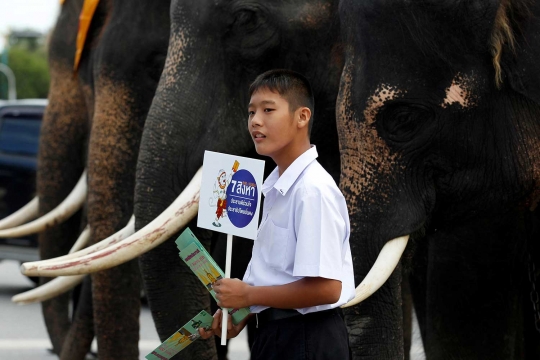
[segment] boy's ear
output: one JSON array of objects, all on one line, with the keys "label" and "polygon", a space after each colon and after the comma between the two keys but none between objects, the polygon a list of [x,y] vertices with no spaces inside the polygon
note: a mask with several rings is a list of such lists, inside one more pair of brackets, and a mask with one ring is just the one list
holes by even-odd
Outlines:
[{"label": "boy's ear", "polygon": [[311,118],[311,110],[307,107],[301,107],[297,110],[298,114],[298,127],[301,128],[308,126],[309,122]]}]

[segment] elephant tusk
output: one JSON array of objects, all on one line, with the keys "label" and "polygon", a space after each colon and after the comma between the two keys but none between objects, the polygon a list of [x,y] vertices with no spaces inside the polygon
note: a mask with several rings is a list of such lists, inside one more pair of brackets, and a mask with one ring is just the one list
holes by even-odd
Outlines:
[{"label": "elephant tusk", "polygon": [[[91,235],[90,227],[88,224],[83,231],[81,233],[70,250],[69,250],[68,254],[73,254],[77,252],[86,247],[90,240],[90,233]],[[44,260],[47,261],[49,260]]]},{"label": "elephant tusk", "polygon": [[38,197],[34,197],[30,202],[14,213],[1,220],[0,221],[0,229],[4,229],[9,228],[20,225],[36,217],[38,213],[39,201]]},{"label": "elephant tusk", "polygon": [[70,253],[66,255],[54,258],[44,260],[36,262],[30,262],[25,264],[31,270],[37,262],[39,265],[56,263],[57,262],[64,261],[77,258],[93,253],[97,252],[119,242],[135,233],[135,217],[132,215],[126,226],[114,234],[99,242],[91,246],[85,248],[79,251],[74,252],[70,251]]},{"label": "elephant tusk", "polygon": [[349,307],[357,304],[366,299],[378,290],[386,281],[390,276],[398,264],[404,251],[409,239],[409,235],[404,236],[393,239],[387,242],[382,249],[374,264],[362,282],[356,289],[354,298],[347,303],[341,306],[343,308]]},{"label": "elephant tusk", "polygon": [[53,298],[68,291],[82,282],[82,281],[86,275],[77,275],[75,276],[63,276],[55,278],[43,285],[12,297],[12,302],[22,305],[45,301]]},{"label": "elephant tusk", "polygon": [[63,202],[54,209],[45,215],[29,223],[16,227],[8,229],[0,230],[0,238],[13,237],[19,237],[41,232],[47,228],[63,222],[81,208],[86,198],[87,191],[86,176],[86,169],[81,176],[78,182],[72,191]]},{"label": "elephant tusk", "polygon": [[74,253],[86,247],[86,246],[89,242],[90,238],[90,234],[91,234],[89,225],[87,225],[83,231],[81,233],[70,250],[69,253],[70,254]]},{"label": "elephant tusk", "polygon": [[86,275],[77,275],[75,276],[64,276],[58,277],[38,287],[12,297],[12,302],[22,305],[45,301],[55,297],[68,291],[82,282],[82,281]]},{"label": "elephant tusk", "polygon": [[[45,301],[55,297],[71,289],[79,284],[83,279],[85,275],[79,275],[75,276],[58,277],[38,287],[12,297],[12,302],[22,305]],[[90,229],[88,225],[80,235],[72,247],[69,252],[71,254],[76,252],[85,247],[88,243],[90,239]]]},{"label": "elephant tusk", "polygon": [[28,276],[58,276],[86,274],[107,269],[119,265],[135,258],[159,245],[181,229],[186,226],[188,222],[196,216],[198,207],[202,174],[202,167],[197,172],[191,181],[184,190],[169,207],[150,223],[138,232],[116,244],[110,246],[97,252],[73,259],[64,261],[43,263],[39,262],[21,264],[21,272]]}]

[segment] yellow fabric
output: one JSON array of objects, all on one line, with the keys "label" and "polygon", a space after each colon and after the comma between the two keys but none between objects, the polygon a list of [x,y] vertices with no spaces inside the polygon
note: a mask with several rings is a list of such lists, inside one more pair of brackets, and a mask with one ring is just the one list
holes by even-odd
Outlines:
[{"label": "yellow fabric", "polygon": [[88,31],[94,14],[98,4],[100,0],[85,0],[83,6],[81,13],[79,17],[79,24],[77,36],[76,47],[76,51],[74,63],[74,71],[77,71],[83,50]]}]

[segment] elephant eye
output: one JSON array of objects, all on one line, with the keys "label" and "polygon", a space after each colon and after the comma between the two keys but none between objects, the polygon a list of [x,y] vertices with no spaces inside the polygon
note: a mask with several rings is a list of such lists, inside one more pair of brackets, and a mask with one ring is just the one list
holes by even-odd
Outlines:
[{"label": "elephant eye", "polygon": [[257,29],[259,25],[260,21],[260,17],[259,17],[258,13],[252,10],[241,10],[236,13],[235,21],[233,26],[238,29],[247,32],[251,32]]},{"label": "elephant eye", "polygon": [[246,66],[252,67],[255,62],[260,63],[260,59],[266,57],[271,49],[275,49],[280,43],[279,28],[275,21],[271,21],[271,11],[266,7],[265,2],[257,2],[257,4],[243,4],[241,8],[233,9],[231,18],[232,20],[226,31],[222,34],[228,58],[237,65],[237,61],[244,62]]},{"label": "elephant eye", "polygon": [[416,104],[397,103],[393,103],[384,106],[377,116],[378,122],[382,127],[385,137],[394,142],[409,142],[425,124],[427,120],[434,119],[435,114],[431,109],[425,106]]}]

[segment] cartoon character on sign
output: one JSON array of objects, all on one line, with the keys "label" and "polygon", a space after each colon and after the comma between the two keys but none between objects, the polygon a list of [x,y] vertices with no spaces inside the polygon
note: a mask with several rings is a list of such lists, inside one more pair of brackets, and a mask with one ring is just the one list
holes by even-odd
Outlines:
[{"label": "cartoon character on sign", "polygon": [[217,207],[216,212],[216,216],[215,220],[212,224],[216,227],[221,227],[219,219],[226,216],[227,201],[226,190],[229,184],[233,174],[237,171],[239,166],[239,162],[235,160],[235,161],[232,167],[232,171],[227,178],[226,171],[220,168],[213,190],[213,196],[210,200],[210,207],[215,203]]}]

